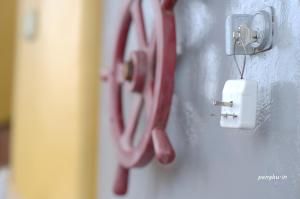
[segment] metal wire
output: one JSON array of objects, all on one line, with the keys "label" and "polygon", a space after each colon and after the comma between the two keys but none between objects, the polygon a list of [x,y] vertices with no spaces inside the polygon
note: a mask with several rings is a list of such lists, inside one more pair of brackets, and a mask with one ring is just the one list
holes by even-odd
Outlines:
[{"label": "metal wire", "polygon": [[236,67],[240,75],[240,78],[243,79],[243,73],[245,72],[243,72],[245,68],[246,62],[246,55],[244,55],[243,65],[242,70],[240,69],[236,56],[236,48],[237,40],[238,39],[234,38],[234,56],[233,56]]},{"label": "metal wire", "polygon": [[[234,60],[236,67],[237,68],[240,75],[240,79],[244,79],[244,75],[247,61],[247,54],[248,54],[245,43],[242,38],[239,38],[240,41],[242,45],[244,52],[245,55],[244,56],[242,70],[239,66],[236,56],[236,52],[237,38],[234,38]],[[252,61],[252,58],[249,54],[249,56]]]},{"label": "metal wire", "polygon": [[244,75],[245,69],[247,58],[246,54],[247,55],[248,54],[246,48],[245,44],[242,38],[240,38],[244,52],[245,53],[244,58],[243,65],[241,73],[241,77],[239,78],[243,79]]}]

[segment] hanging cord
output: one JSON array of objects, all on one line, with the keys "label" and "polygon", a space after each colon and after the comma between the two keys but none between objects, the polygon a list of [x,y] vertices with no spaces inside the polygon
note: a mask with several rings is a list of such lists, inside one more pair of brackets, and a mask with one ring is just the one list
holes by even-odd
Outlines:
[{"label": "hanging cord", "polygon": [[243,61],[243,65],[242,69],[240,69],[236,56],[236,50],[237,40],[238,39],[234,38],[234,56],[233,56],[236,67],[240,75],[240,79],[243,79],[245,68],[247,59],[246,56],[247,53],[246,48],[243,41],[241,41],[242,43],[243,48],[245,53]]},{"label": "hanging cord", "polygon": [[243,49],[245,54],[244,57],[243,65],[241,73],[241,79],[245,78],[244,77],[244,74],[246,65],[247,57],[246,55],[248,54],[246,48],[245,44],[242,38],[240,38]]},{"label": "hanging cord", "polygon": [[[240,75],[240,79],[243,79],[244,77],[245,70],[247,61],[247,54],[248,54],[247,52],[246,45],[243,39],[244,38],[238,37],[239,38],[234,37],[234,60],[236,67],[237,68]],[[244,51],[244,56],[242,70],[239,66],[236,56],[236,49],[238,40],[240,42]],[[263,36],[260,31],[256,30],[258,31],[256,31],[258,35],[257,34],[256,42],[259,38],[263,38]],[[249,55],[251,61],[252,61],[252,57]],[[251,43],[247,44],[248,45]],[[254,43],[253,41],[252,43]]]}]

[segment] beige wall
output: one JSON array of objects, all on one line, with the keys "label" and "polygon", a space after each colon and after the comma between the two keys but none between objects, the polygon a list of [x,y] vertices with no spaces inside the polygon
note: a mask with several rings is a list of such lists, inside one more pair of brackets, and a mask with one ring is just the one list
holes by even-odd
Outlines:
[{"label": "beige wall", "polygon": [[[94,199],[96,192],[96,154],[98,98],[99,34],[100,5],[98,0],[23,0],[18,7],[18,25],[16,71],[14,110],[14,134],[12,142],[12,189],[20,198],[29,199]],[[31,40],[26,39],[22,33],[22,20],[25,14],[32,8],[37,9],[38,23],[35,39]]]}]

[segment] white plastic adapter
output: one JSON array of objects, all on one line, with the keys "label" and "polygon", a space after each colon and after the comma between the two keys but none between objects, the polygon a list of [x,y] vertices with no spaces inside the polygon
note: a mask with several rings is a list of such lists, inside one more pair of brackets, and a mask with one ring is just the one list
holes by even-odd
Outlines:
[{"label": "white plastic adapter", "polygon": [[221,127],[228,128],[251,129],[255,128],[256,124],[256,115],[257,99],[257,95],[258,85],[256,81],[248,80],[228,80],[225,84],[222,95],[222,102],[231,103],[231,106],[222,106],[221,111],[221,118],[220,123]]}]

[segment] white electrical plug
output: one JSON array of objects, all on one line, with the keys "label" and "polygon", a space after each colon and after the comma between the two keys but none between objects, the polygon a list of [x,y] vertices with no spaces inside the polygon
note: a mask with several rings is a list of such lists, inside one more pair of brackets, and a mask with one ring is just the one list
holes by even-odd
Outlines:
[{"label": "white electrical plug", "polygon": [[220,123],[221,127],[228,128],[251,129],[255,128],[256,124],[256,117],[257,95],[258,85],[256,81],[246,80],[228,80],[225,84],[222,95],[222,102],[214,101],[214,105],[222,106],[221,111],[221,118]]}]

